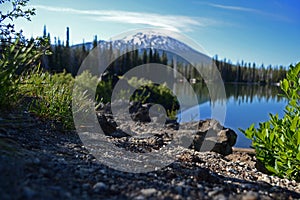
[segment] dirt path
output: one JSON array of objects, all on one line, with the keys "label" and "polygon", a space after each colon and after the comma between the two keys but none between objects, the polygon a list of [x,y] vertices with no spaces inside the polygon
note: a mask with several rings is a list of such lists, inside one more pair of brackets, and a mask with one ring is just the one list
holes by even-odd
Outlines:
[{"label": "dirt path", "polygon": [[172,164],[159,170],[147,173],[136,174],[117,171],[99,163],[85,148],[75,132],[64,132],[54,127],[48,122],[42,121],[27,114],[0,116],[0,189],[1,199],[244,199],[300,199],[300,188],[299,183],[266,175],[255,170],[255,155],[251,152],[234,151],[234,153],[225,157],[213,152],[200,153],[192,150],[187,150]]}]

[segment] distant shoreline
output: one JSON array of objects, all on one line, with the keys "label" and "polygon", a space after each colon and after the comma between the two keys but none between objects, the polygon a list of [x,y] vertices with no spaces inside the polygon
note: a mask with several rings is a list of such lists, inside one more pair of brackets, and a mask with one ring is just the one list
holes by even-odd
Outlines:
[{"label": "distant shoreline", "polygon": [[279,81],[278,83],[269,83],[271,84],[267,83],[253,82],[223,82],[226,84],[241,85],[256,85],[263,86],[267,85],[271,86],[275,86],[279,87],[280,85]]}]

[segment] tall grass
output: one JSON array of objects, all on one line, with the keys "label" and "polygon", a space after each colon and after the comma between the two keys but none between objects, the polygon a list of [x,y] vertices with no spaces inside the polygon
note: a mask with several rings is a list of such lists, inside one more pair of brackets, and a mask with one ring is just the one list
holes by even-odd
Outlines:
[{"label": "tall grass", "polygon": [[52,120],[58,121],[63,123],[65,129],[71,129],[74,127],[71,109],[72,95],[72,91],[74,79],[70,74],[64,73],[51,74],[47,72],[42,71],[39,67],[24,74],[23,74],[21,83],[19,88],[21,94],[29,100],[29,104],[27,107],[28,111],[34,113],[39,116]]}]

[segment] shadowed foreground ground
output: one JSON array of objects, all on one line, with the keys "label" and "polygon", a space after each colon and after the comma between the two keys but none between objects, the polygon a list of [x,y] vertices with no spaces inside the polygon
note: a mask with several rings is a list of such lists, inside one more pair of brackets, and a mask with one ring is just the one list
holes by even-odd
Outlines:
[{"label": "shadowed foreground ground", "polygon": [[123,199],[244,199],[300,199],[300,188],[299,183],[266,175],[256,170],[254,166],[255,162],[255,155],[242,152],[236,152],[225,157],[213,152],[201,153],[188,150],[183,154],[172,164],[158,171],[140,174],[125,173],[107,167],[97,162],[95,158],[86,150],[75,132],[65,132],[47,122],[38,119],[27,114],[9,114],[0,116],[0,189],[1,199]]}]

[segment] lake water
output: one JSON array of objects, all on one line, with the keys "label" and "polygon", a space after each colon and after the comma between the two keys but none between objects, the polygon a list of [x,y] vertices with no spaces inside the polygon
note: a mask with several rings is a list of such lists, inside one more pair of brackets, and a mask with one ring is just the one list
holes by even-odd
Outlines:
[{"label": "lake water", "polygon": [[[251,146],[251,140],[247,139],[239,130],[239,128],[243,129],[247,129],[251,124],[255,123],[256,127],[258,127],[259,122],[263,122],[269,120],[269,113],[276,114],[277,112],[281,118],[284,114],[284,109],[287,104],[286,98],[279,96],[280,88],[276,86],[267,86],[240,84],[225,84],[226,95],[226,99],[220,100],[226,104],[226,116],[224,126],[233,129],[238,135],[236,146],[246,148]],[[198,98],[199,104],[200,105],[191,107],[188,104],[189,100],[189,96],[191,96],[193,91],[179,84],[176,87],[177,92],[182,93],[186,98],[185,105],[187,109],[178,116],[180,121],[192,121],[188,117],[190,113],[195,111],[201,113],[192,120],[206,119],[211,118],[211,102],[206,85],[201,83],[193,85],[193,88]]]}]

